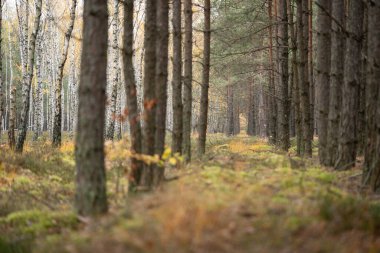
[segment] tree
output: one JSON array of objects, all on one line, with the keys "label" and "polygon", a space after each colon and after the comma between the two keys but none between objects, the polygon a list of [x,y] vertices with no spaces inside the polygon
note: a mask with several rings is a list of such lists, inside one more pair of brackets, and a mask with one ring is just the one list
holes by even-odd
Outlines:
[{"label": "tree", "polygon": [[208,99],[209,93],[210,65],[211,29],[211,22],[210,18],[211,14],[211,5],[210,0],[204,0],[204,39],[203,62],[202,82],[201,91],[201,95],[200,110],[198,130],[199,137],[198,138],[198,151],[201,156],[205,153],[205,149],[207,129],[208,116],[209,98]]},{"label": "tree", "polygon": [[332,22],[331,43],[330,89],[329,100],[328,124],[327,131],[328,129],[327,144],[327,161],[326,165],[330,166],[334,166],[337,158],[340,116],[341,110],[343,74],[344,62],[344,45],[345,35],[343,30],[344,26],[344,17],[345,13],[344,4],[345,0],[337,0],[332,2],[332,17],[334,18]]},{"label": "tree", "polygon": [[31,35],[28,52],[27,67],[23,80],[22,106],[21,116],[20,123],[20,130],[17,141],[16,146],[16,151],[20,153],[22,152],[27,132],[28,117],[29,113],[30,101],[30,90],[34,72],[34,61],[35,51],[36,39],[40,26],[41,11],[42,5],[42,0],[37,0],[35,3],[36,12],[34,22],[34,29]]},{"label": "tree", "polygon": [[[123,67],[125,79],[125,88],[127,99],[128,113],[128,117],[130,128],[131,150],[132,154],[142,154],[142,138],[140,118],[138,110],[137,95],[137,90],[135,76],[135,72],[133,64],[133,22],[134,0],[126,0],[124,7],[124,19],[123,56]],[[142,162],[132,156],[131,161],[131,172],[129,177],[130,187],[132,188],[139,184],[141,178],[142,168]]]},{"label": "tree", "polygon": [[[157,0],[147,0],[145,8],[145,27],[144,48],[145,52],[144,61],[144,117],[143,140],[142,150],[145,155],[153,156],[155,152],[155,119],[157,102],[155,81],[156,65],[156,48],[157,38],[156,34]],[[153,170],[154,166],[150,164],[145,164],[144,167],[141,180],[141,185],[148,188],[152,187],[153,181]]]},{"label": "tree", "polygon": [[350,1],[348,7],[349,13],[347,19],[347,26],[348,36],[346,42],[344,69],[344,78],[342,94],[342,104],[338,150],[338,157],[335,166],[336,169],[341,170],[348,169],[355,166],[357,146],[357,117],[359,109],[358,106],[359,91],[360,85],[360,74],[361,70],[358,66],[358,60],[360,63],[361,55],[361,39],[363,27],[362,26],[364,10],[364,5],[362,1]]},{"label": "tree", "polygon": [[185,26],[185,31],[184,54],[184,63],[183,102],[183,144],[182,146],[183,150],[183,154],[187,163],[191,160],[191,134],[192,112],[192,71],[193,67],[192,64],[192,49],[193,45],[192,40],[193,40],[192,27],[193,14],[192,9],[192,0],[184,0]]},{"label": "tree", "polygon": [[380,79],[380,66],[379,62],[380,56],[380,3],[376,1],[368,2],[368,46],[366,96],[366,142],[363,179],[363,183],[370,186],[371,190],[378,193],[380,190],[380,159],[379,155],[380,151],[380,89],[379,85]]},{"label": "tree", "polygon": [[54,115],[53,136],[52,145],[55,147],[59,147],[61,144],[62,132],[61,134],[62,122],[62,88],[63,72],[68,52],[71,35],[74,27],[75,19],[75,13],[77,2],[77,0],[73,0],[71,5],[70,12],[70,22],[67,31],[65,32],[64,43],[61,58],[60,56],[58,67],[58,73],[56,85],[55,90],[55,106]]},{"label": "tree", "polygon": [[106,84],[107,54],[107,38],[108,22],[107,0],[87,0],[84,2],[83,23],[83,42],[79,93],[78,124],[75,148],[76,168],[77,172],[76,177],[76,186],[75,205],[77,212],[81,215],[97,215],[107,212],[106,180],[104,154],[104,136],[105,108],[106,96],[105,92]]},{"label": "tree", "polygon": [[316,70],[316,83],[317,107],[317,115],[319,143],[319,160],[322,165],[328,165],[328,151],[327,147],[328,127],[329,100],[330,80],[330,71],[331,49],[331,20],[330,16],[331,10],[331,1],[327,0],[318,0],[317,3],[319,7],[317,14],[317,39]]},{"label": "tree", "polygon": [[115,123],[117,103],[119,78],[119,46],[118,42],[119,28],[119,0],[114,0],[113,6],[114,10],[112,28],[112,33],[113,37],[112,46],[113,57],[112,66],[112,83],[111,90],[110,109],[107,129],[106,134],[106,138],[113,141],[115,130]]},{"label": "tree", "polygon": [[288,39],[288,21],[287,4],[286,0],[279,0],[278,6],[279,26],[278,24],[279,29],[278,38],[279,44],[280,70],[279,68],[280,76],[280,93],[281,99],[279,105],[279,111],[278,113],[280,130],[279,128],[279,138],[280,146],[282,150],[287,151],[290,146],[289,127],[289,120],[290,110],[288,94],[289,77],[288,68],[289,55],[288,46],[289,46]]},{"label": "tree", "polygon": [[304,155],[308,157],[312,157],[312,147],[311,145],[313,136],[311,135],[312,131],[310,121],[311,123],[310,96],[310,85],[308,77],[308,63],[307,59],[308,53],[308,39],[309,35],[308,20],[308,0],[297,0],[297,25],[298,29],[297,36],[297,45],[299,61],[298,62],[298,81],[300,96],[300,107],[302,122],[302,140],[301,155]]},{"label": "tree", "polygon": [[172,150],[173,153],[182,153],[183,126],[183,120],[182,113],[183,115],[182,92],[182,40],[181,21],[182,19],[181,0],[173,0],[173,17],[172,22],[173,32],[173,56],[172,89],[173,116]]},{"label": "tree", "polygon": [[[155,154],[161,157],[164,151],[165,143],[166,125],[167,103],[167,92],[168,70],[168,49],[169,27],[169,5],[168,0],[157,0],[157,31],[156,54],[156,72],[155,81],[156,85],[155,90],[157,99],[155,139]],[[154,186],[158,186],[164,177],[164,167],[158,165],[154,171],[153,182]]]},{"label": "tree", "polygon": [[269,24],[270,22],[269,29],[269,60],[270,64],[269,69],[268,100],[268,110],[269,142],[272,144],[276,144],[277,140],[277,119],[276,106],[276,102],[275,95],[276,97],[275,80],[275,66],[273,60],[273,30],[272,25],[273,27],[272,16],[272,0],[268,0],[268,10]]}]

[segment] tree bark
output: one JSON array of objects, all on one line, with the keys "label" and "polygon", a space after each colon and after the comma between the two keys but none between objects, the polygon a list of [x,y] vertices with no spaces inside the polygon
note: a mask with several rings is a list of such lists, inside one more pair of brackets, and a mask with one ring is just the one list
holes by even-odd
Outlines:
[{"label": "tree bark", "polygon": [[173,66],[172,89],[173,115],[173,122],[172,145],[172,153],[182,153],[183,127],[183,121],[182,86],[182,40],[181,21],[182,19],[181,0],[173,0],[173,18],[172,22],[173,30]]},{"label": "tree bark", "polygon": [[380,3],[377,1],[372,1],[368,3],[368,47],[367,70],[366,104],[366,144],[363,177],[363,183],[370,186],[371,190],[377,193],[380,193],[380,111],[380,89],[379,85],[380,81],[380,28]]},{"label": "tree bark", "polygon": [[308,157],[312,157],[312,139],[310,127],[311,127],[310,122],[311,115],[310,104],[310,85],[308,77],[308,63],[307,59],[308,55],[308,39],[309,35],[308,22],[308,0],[297,0],[297,21],[298,25],[297,40],[298,44],[297,48],[299,53],[298,70],[298,81],[300,96],[300,108],[302,120],[302,145],[301,154]]},{"label": "tree bark", "polygon": [[20,125],[20,133],[19,133],[16,145],[16,152],[22,153],[27,132],[28,119],[30,102],[30,90],[34,72],[34,62],[36,39],[40,25],[41,12],[42,4],[42,0],[37,0],[35,3],[36,11],[34,23],[34,29],[31,35],[31,38],[29,42],[28,57],[28,61],[26,74],[23,80],[22,108],[21,114]]},{"label": "tree bark", "polygon": [[329,112],[328,117],[327,153],[327,166],[334,166],[337,159],[338,149],[339,126],[341,110],[343,74],[344,62],[344,45],[345,35],[340,25],[344,26],[345,20],[345,7],[344,0],[337,0],[332,2],[332,17],[337,21],[332,21],[331,46],[331,55],[330,78]]},{"label": "tree bark", "polygon": [[[131,149],[132,154],[142,154],[142,138],[140,118],[138,110],[137,95],[137,91],[133,61],[133,22],[134,0],[126,0],[124,8],[124,32],[123,45],[124,43],[123,59],[125,84],[125,88],[127,99],[128,117],[130,129]],[[143,165],[141,161],[132,156],[131,161],[131,171],[129,176],[130,188],[132,189],[140,183]]]},{"label": "tree bark", "polygon": [[114,0],[113,6],[114,8],[112,31],[113,36],[112,49],[113,55],[112,70],[112,85],[111,92],[110,107],[109,105],[110,110],[109,114],[108,125],[106,133],[106,137],[109,141],[114,139],[115,128],[116,112],[118,92],[119,74],[119,46],[118,42],[119,30],[119,0]]},{"label": "tree bark", "polygon": [[185,22],[185,33],[184,52],[184,68],[183,107],[183,147],[183,154],[187,163],[191,160],[191,136],[192,114],[192,52],[192,39],[193,41],[192,26],[193,15],[192,10],[192,0],[185,0],[184,4]]},{"label": "tree bark", "polygon": [[330,75],[331,53],[331,19],[329,15],[331,15],[331,0],[318,0],[317,25],[317,44],[316,67],[316,83],[317,107],[317,115],[319,143],[319,160],[322,165],[328,165],[328,151],[327,147],[328,127],[329,102],[330,86]]},{"label": "tree bark", "polygon": [[248,115],[247,120],[248,118],[247,129],[247,134],[251,136],[254,136],[256,133],[256,125],[255,112],[256,108],[255,104],[254,87],[254,78],[252,78],[252,80],[248,85],[249,94],[248,107]]},{"label": "tree bark", "polygon": [[272,144],[276,144],[277,140],[277,123],[276,106],[276,102],[275,95],[276,97],[275,82],[275,67],[273,59],[273,30],[272,25],[273,27],[272,16],[272,0],[268,0],[268,14],[270,26],[269,27],[269,55],[270,67],[269,74],[268,97],[268,113],[269,141]]},{"label": "tree bark", "polygon": [[278,24],[279,29],[278,36],[279,43],[280,69],[279,67],[280,75],[280,93],[281,99],[279,105],[279,111],[278,113],[280,126],[279,133],[279,141],[280,146],[283,151],[287,151],[290,147],[289,126],[289,120],[290,110],[288,94],[289,77],[288,70],[289,51],[288,46],[288,23],[287,4],[286,0],[279,0],[278,4],[279,26]]},{"label": "tree bark", "polygon": [[[156,64],[156,77],[155,75],[157,103],[156,114],[155,150],[155,154],[161,157],[164,151],[165,145],[166,125],[167,103],[167,92],[168,70],[168,49],[169,27],[169,5],[168,0],[157,0],[157,31],[156,54],[157,63]],[[164,166],[157,165],[154,171],[153,180],[154,187],[158,187],[164,178]]]},{"label": "tree bark", "polygon": [[211,22],[210,18],[211,14],[211,5],[210,0],[204,0],[204,39],[203,62],[202,82],[201,91],[200,114],[199,118],[198,131],[199,136],[198,139],[198,151],[199,155],[205,154],[206,139],[208,118],[209,96],[209,90],[210,70],[211,32]]},{"label": "tree bark", "polygon": [[342,105],[338,152],[338,158],[334,168],[341,170],[349,169],[355,165],[357,149],[357,135],[357,120],[359,109],[359,102],[358,104],[361,74],[360,64],[362,44],[361,39],[363,28],[362,26],[364,10],[364,5],[362,1],[350,1],[348,6],[349,12],[347,23],[347,30],[349,33],[347,40],[344,67],[344,78],[342,94]]},{"label": "tree bark", "polygon": [[59,60],[58,69],[57,73],[58,73],[56,85],[55,90],[55,105],[54,116],[53,133],[52,146],[57,147],[61,146],[62,132],[61,134],[62,128],[62,91],[63,73],[64,67],[67,57],[69,46],[70,40],[74,25],[75,21],[75,13],[77,2],[77,0],[73,0],[70,10],[70,21],[69,26],[65,34],[64,43],[62,52],[61,56]]},{"label": "tree bark", "polygon": [[83,21],[83,43],[79,92],[78,125],[76,140],[76,148],[75,152],[77,173],[76,178],[76,187],[75,206],[78,214],[88,216],[98,215],[107,212],[106,180],[104,154],[104,136],[105,108],[106,96],[105,92],[107,79],[106,77],[107,61],[107,41],[108,23],[107,0],[87,0],[84,2]]},{"label": "tree bark", "polygon": [[[155,119],[157,103],[155,78],[156,68],[156,49],[157,37],[156,35],[157,31],[156,27],[157,17],[157,0],[146,0],[145,27],[144,48],[145,52],[144,63],[144,117],[143,140],[143,153],[146,155],[153,156],[155,152]],[[144,164],[144,167],[141,180],[141,185],[148,188],[152,188],[154,171],[153,170],[154,166],[150,164]]]},{"label": "tree bark", "polygon": [[233,87],[232,85],[228,85],[227,88],[227,128],[226,130],[227,136],[232,136],[234,133],[234,94]]}]

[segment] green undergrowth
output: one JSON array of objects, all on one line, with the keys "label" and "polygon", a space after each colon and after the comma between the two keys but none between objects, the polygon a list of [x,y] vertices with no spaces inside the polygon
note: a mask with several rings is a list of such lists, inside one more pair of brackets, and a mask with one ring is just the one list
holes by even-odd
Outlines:
[{"label": "green undergrowth", "polygon": [[[172,168],[168,173],[175,179],[169,181],[161,188],[154,192],[130,195],[126,193],[127,184],[125,174],[128,164],[125,160],[126,143],[107,144],[107,167],[110,214],[95,221],[73,216],[71,206],[74,189],[73,182],[61,173],[67,173],[72,176],[73,167],[63,167],[59,173],[54,169],[38,172],[38,168],[10,170],[3,166],[0,172],[0,189],[4,192],[11,190],[18,206],[8,207],[8,211],[0,213],[0,229],[7,232],[5,237],[1,232],[0,245],[16,245],[18,238],[32,238],[33,245],[23,252],[55,252],[59,253],[112,252],[232,252],[236,253],[251,252],[316,252],[380,252],[380,204],[374,196],[363,194],[360,189],[360,168],[342,172],[336,172],[319,166],[315,159],[304,159],[295,157],[294,152],[284,153],[267,144],[265,140],[244,136],[229,138],[217,134],[208,139],[208,152],[206,156],[179,170]],[[68,143],[60,151],[53,151],[66,164],[72,163],[72,144]],[[21,194],[21,189],[49,203],[44,203]],[[7,206],[0,196],[0,210]]]}]

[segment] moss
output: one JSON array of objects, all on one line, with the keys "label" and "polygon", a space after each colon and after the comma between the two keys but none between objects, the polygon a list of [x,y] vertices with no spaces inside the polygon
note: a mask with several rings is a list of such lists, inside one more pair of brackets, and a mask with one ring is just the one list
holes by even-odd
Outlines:
[{"label": "moss", "polygon": [[27,211],[22,211],[11,213],[7,217],[0,219],[0,226],[3,227],[12,234],[26,234],[35,236],[46,233],[53,230],[55,231],[60,230],[63,228],[74,228],[77,224],[77,220],[76,216],[72,213],[64,212],[50,212],[38,210],[29,210]]}]

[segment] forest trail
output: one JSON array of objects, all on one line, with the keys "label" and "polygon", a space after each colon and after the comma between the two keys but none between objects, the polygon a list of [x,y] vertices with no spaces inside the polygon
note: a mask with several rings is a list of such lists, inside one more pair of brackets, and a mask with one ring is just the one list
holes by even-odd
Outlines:
[{"label": "forest trail", "polygon": [[[127,204],[122,190],[125,180],[115,178],[115,168],[120,165],[117,158],[124,155],[122,143],[107,147],[108,185],[111,209],[110,214],[95,222],[73,215],[71,205],[74,192],[73,175],[73,143],[66,143],[59,152],[49,151],[43,155],[43,147],[30,149],[22,158],[16,155],[3,153],[1,157],[0,182],[0,252],[30,252],[30,247],[36,252],[90,252],[225,252],[259,252],[379,252],[380,248],[380,205],[372,201],[370,196],[363,198],[359,193],[359,168],[339,173],[318,167],[314,160],[303,160],[278,151],[261,139],[244,136],[229,138],[219,135],[210,137],[208,153],[202,161],[196,161],[182,170],[173,170],[169,177],[178,179],[167,182],[160,190],[152,193],[143,193],[127,197]],[[116,195],[116,184],[119,189]]]}]

